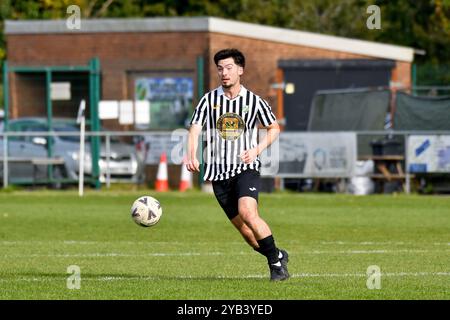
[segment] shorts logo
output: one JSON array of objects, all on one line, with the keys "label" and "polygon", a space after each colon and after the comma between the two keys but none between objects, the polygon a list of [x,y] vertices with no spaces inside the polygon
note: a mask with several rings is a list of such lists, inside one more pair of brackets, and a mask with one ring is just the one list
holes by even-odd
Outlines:
[{"label": "shorts logo", "polygon": [[249,188],[250,191],[256,191],[256,188],[254,187]]},{"label": "shorts logo", "polygon": [[238,114],[232,113],[225,113],[217,119],[216,127],[221,137],[226,140],[237,140],[242,133],[244,129],[244,122],[242,118]]}]

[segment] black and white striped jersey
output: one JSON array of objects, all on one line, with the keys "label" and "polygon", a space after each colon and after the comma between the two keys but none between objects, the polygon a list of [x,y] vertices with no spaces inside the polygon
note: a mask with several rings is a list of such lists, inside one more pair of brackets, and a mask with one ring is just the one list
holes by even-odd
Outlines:
[{"label": "black and white striped jersey", "polygon": [[250,169],[259,170],[261,163],[258,156],[252,163],[246,164],[240,159],[240,155],[245,151],[257,146],[257,119],[265,128],[276,121],[276,118],[267,102],[252,92],[241,86],[238,96],[233,99],[229,99],[224,93],[223,89],[221,86],[204,95],[195,109],[190,123],[200,125],[205,129],[206,124],[206,133],[203,129],[203,139],[206,143],[205,151],[203,149],[203,162],[205,166],[204,176],[204,180],[214,181],[228,179],[245,170]]}]

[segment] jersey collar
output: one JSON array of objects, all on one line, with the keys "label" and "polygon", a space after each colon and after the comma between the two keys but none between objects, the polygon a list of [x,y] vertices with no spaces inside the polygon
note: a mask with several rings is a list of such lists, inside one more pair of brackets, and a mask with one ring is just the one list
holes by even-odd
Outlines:
[{"label": "jersey collar", "polygon": [[[246,92],[247,90],[241,83],[241,87],[239,92],[238,95],[239,96],[245,97],[246,96]],[[224,91],[221,85],[217,88],[218,92],[218,96],[224,95]],[[234,98],[235,99],[238,97]]]}]

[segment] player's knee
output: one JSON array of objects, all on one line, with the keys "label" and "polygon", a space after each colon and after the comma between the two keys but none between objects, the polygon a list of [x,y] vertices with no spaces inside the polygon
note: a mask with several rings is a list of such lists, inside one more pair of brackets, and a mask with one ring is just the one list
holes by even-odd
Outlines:
[{"label": "player's knee", "polygon": [[239,208],[239,214],[246,225],[251,225],[257,217],[257,212],[253,208],[245,206],[243,206]]}]

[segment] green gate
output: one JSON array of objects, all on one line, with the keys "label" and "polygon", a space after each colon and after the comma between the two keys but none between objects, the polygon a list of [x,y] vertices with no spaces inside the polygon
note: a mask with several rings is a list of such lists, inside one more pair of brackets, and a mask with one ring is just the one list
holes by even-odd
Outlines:
[{"label": "green gate", "polygon": [[[51,96],[51,90],[52,76],[56,73],[74,73],[87,72],[89,76],[89,95],[91,132],[100,132],[100,123],[99,119],[98,106],[100,98],[100,63],[98,58],[92,58],[87,66],[9,66],[6,59],[3,64],[3,87],[4,109],[4,133],[8,132],[9,110],[9,73],[41,73],[45,74],[45,87],[47,119],[47,124],[50,132],[52,129],[52,124],[53,112]],[[91,144],[92,174],[90,181],[95,188],[99,189],[101,185],[99,180],[100,172],[99,166],[100,140],[100,136],[96,135],[92,135],[90,140]],[[53,167],[50,163],[48,166],[48,173],[49,183],[54,182],[53,177]],[[47,142],[47,152],[50,159],[53,155],[52,144]]]}]

